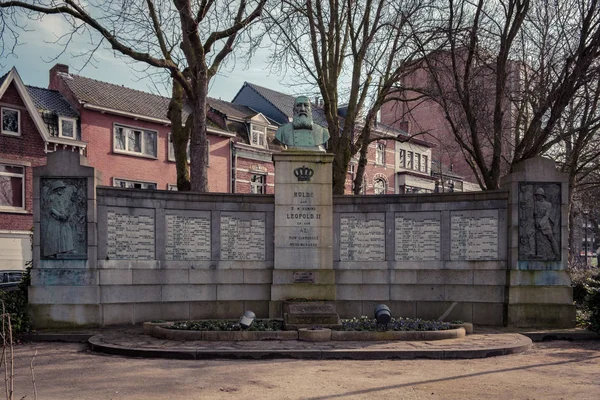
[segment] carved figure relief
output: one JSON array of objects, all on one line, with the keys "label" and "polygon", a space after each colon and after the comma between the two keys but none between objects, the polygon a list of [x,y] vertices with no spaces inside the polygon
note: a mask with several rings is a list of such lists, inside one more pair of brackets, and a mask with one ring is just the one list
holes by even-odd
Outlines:
[{"label": "carved figure relief", "polygon": [[86,179],[43,179],[41,187],[41,205],[40,222],[41,230],[40,234],[41,252],[42,259],[55,258],[86,259],[87,249],[87,216]]},{"label": "carved figure relief", "polygon": [[519,187],[519,260],[528,260],[556,261],[561,259],[560,241],[561,235],[561,202],[560,183],[521,183]]}]

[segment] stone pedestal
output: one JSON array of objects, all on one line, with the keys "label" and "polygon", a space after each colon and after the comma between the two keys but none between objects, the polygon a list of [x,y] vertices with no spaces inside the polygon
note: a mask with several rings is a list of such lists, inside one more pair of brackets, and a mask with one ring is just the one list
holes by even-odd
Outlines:
[{"label": "stone pedestal", "polygon": [[332,167],[333,155],[319,152],[284,152],[273,156],[275,167],[274,269],[271,290],[271,316],[282,316],[281,301],[297,298],[320,300],[335,300],[336,293],[332,249],[333,239],[332,198]]},{"label": "stone pedestal", "polygon": [[501,188],[510,191],[508,207],[508,275],[507,311],[505,317],[505,324],[512,326],[574,327],[575,323],[575,309],[573,303],[570,278],[566,270],[568,261],[568,175],[557,171],[555,164],[552,160],[539,157],[522,162],[513,168],[513,173],[501,178]]},{"label": "stone pedestal", "polygon": [[101,316],[99,277],[97,265],[97,232],[96,187],[100,181],[100,172],[89,166],[86,158],[75,152],[64,150],[57,150],[47,156],[47,165],[34,168],[33,174],[34,228],[33,267],[31,271],[31,285],[29,289],[29,312],[35,328],[51,328],[97,326],[101,324]]}]

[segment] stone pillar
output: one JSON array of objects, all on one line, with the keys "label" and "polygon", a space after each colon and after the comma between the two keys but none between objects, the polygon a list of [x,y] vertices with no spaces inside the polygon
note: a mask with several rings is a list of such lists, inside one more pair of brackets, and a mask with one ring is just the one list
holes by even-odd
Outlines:
[{"label": "stone pillar", "polygon": [[332,199],[332,167],[333,155],[319,152],[289,152],[273,155],[275,166],[275,210],[274,233],[274,260],[273,283],[271,289],[271,316],[281,316],[281,301],[297,298],[319,300],[335,300],[336,293],[332,249],[333,238]]},{"label": "stone pillar", "polygon": [[48,155],[47,165],[34,168],[33,174],[34,230],[33,265],[31,272],[31,285],[29,289],[29,309],[34,326],[38,328],[80,326],[98,326],[100,322],[100,296],[97,266],[97,234],[96,187],[100,180],[100,173],[87,165],[87,159],[76,152],[59,150]]},{"label": "stone pillar", "polygon": [[573,327],[575,323],[575,309],[572,301],[572,289],[569,275],[566,270],[568,261],[568,175],[557,171],[554,161],[541,157],[524,161],[514,166],[513,173],[501,178],[501,188],[510,191],[508,210],[508,279],[506,325],[513,326]]}]

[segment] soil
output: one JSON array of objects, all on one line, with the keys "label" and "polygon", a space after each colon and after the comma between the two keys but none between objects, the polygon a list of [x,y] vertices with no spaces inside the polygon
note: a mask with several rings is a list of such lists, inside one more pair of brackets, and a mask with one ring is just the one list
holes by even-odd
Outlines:
[{"label": "soil", "polygon": [[[484,359],[464,360],[356,361],[267,360],[263,361],[192,361],[127,358],[90,353],[84,344],[36,343],[15,346],[15,362],[14,399],[34,399],[30,365],[33,355],[38,352],[33,361],[38,399],[282,399],[368,399],[377,398],[400,399],[567,399],[600,399],[600,341],[554,341],[534,344],[533,348],[525,353]],[[0,396],[5,396],[3,387]]]}]

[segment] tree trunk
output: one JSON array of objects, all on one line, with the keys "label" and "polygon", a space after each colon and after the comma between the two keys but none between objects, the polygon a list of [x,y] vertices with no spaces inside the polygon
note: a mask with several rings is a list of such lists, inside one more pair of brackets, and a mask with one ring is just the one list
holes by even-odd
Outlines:
[{"label": "tree trunk", "polygon": [[202,71],[195,75],[196,80],[194,88],[194,99],[192,99],[193,124],[191,132],[190,152],[191,164],[191,190],[199,192],[208,192],[208,188],[207,167],[206,169],[208,152],[207,145],[207,126],[206,122],[207,118],[206,102],[208,91],[208,81],[206,71]]},{"label": "tree trunk", "polygon": [[180,83],[177,80],[173,79],[172,97],[169,104],[168,116],[171,122],[171,139],[174,151],[176,164],[177,186],[178,191],[189,191],[191,188],[188,164],[187,144],[189,140],[190,130],[192,123],[192,118],[189,116],[184,127],[182,114],[184,101],[183,90]]}]

